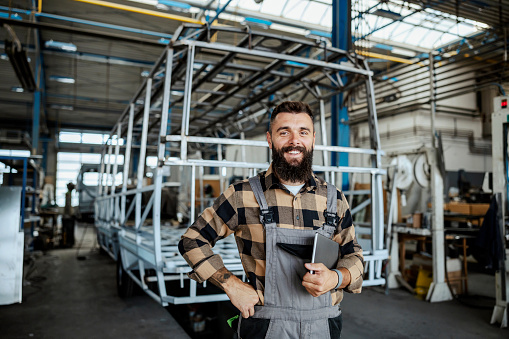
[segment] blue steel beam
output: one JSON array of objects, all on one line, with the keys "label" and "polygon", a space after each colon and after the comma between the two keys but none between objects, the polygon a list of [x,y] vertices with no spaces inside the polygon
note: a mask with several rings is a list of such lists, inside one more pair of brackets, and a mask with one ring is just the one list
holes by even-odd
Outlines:
[{"label": "blue steel beam", "polygon": [[[88,20],[74,18],[51,14],[40,12],[42,13],[35,13],[35,16],[39,18],[46,18],[69,22],[82,24],[99,27],[140,34],[153,36],[170,39],[172,38],[172,35],[163,33],[140,29],[123,26],[104,23]],[[0,10],[7,11],[24,14],[28,16],[33,13],[30,11],[2,6],[0,6]]]},{"label": "blue steel beam", "polygon": [[36,155],[38,153],[39,137],[40,130],[39,128],[40,124],[40,120],[41,110],[44,106],[43,104],[43,100],[45,93],[45,77],[43,59],[42,51],[40,47],[41,43],[40,34],[38,29],[34,30],[35,35],[39,48],[36,49],[36,59],[35,72],[36,88],[34,92],[33,98],[32,121],[32,155]]},{"label": "blue steel beam", "polygon": [[210,21],[207,23],[212,24],[216,19],[217,21],[217,19],[222,12],[226,9],[231,2],[233,0],[228,0],[228,1],[223,7],[216,11],[216,14],[214,18]]},{"label": "blue steel beam", "polygon": [[[351,42],[351,19],[350,21],[351,5],[350,0],[333,0],[332,5],[332,46],[344,50],[349,50]],[[344,146],[348,147],[350,144],[350,132],[348,123],[348,113],[347,108],[342,105],[343,99],[343,94],[341,93],[332,97],[331,104],[331,145],[336,146]],[[340,153],[332,152],[331,161],[331,166],[348,166],[349,162],[348,153]],[[348,175],[342,175],[342,190],[349,190],[349,180]]]}]

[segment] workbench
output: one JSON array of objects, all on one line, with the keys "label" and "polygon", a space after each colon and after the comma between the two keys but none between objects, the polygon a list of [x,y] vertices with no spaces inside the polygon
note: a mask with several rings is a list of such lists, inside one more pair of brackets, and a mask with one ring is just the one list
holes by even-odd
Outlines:
[{"label": "workbench", "polygon": [[[427,229],[401,226],[397,226],[393,228],[393,246],[391,246],[391,260],[396,261],[390,266],[399,268],[399,271],[402,277],[405,278],[405,266],[406,262],[405,258],[406,246],[406,241],[413,240],[417,241],[421,251],[425,252],[425,243],[432,237],[431,230]],[[468,294],[468,280],[467,257],[467,239],[476,237],[478,229],[460,228],[445,228],[445,242],[460,241],[460,243],[454,245],[462,249],[462,273],[461,278],[463,291]]]}]

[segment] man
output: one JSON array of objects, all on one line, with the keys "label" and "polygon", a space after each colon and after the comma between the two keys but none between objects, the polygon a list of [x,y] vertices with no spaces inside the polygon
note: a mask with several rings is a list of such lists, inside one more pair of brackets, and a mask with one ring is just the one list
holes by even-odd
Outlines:
[{"label": "man", "polygon": [[[199,282],[209,280],[224,291],[241,314],[238,332],[242,339],[257,338],[339,338],[342,322],[339,304],[343,297],[343,290],[360,294],[364,267],[362,251],[356,240],[349,207],[343,194],[332,185],[328,184],[314,175],[311,169],[315,136],[312,111],[307,103],[286,101],[280,104],[273,110],[267,141],[272,151],[272,163],[267,171],[261,173],[256,177],[233,184],[205,211],[183,236],[179,244],[179,251],[193,269],[188,276]],[[214,244],[231,233],[235,235],[242,263],[250,283],[244,283],[225,268],[221,258],[210,250]],[[308,250],[316,233],[322,233],[340,244],[339,258],[336,270],[330,270],[321,263],[311,264]]]}]

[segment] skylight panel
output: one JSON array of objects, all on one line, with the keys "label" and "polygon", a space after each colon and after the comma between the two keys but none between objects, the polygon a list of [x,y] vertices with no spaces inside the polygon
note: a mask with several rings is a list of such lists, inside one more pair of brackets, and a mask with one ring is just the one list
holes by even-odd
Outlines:
[{"label": "skylight panel", "polygon": [[432,49],[440,39],[444,33],[439,32],[431,30],[427,30],[426,34],[425,34],[419,42],[418,45],[421,47]]},{"label": "skylight panel", "polygon": [[444,45],[457,39],[458,37],[454,35],[447,33],[446,33],[442,35],[439,41],[438,40],[434,47],[436,48],[437,47]]},{"label": "skylight panel", "polygon": [[332,28],[332,10],[330,6],[329,6],[323,14],[321,18],[320,25]]},{"label": "skylight panel", "polygon": [[423,19],[421,15],[418,15],[421,13],[413,13],[415,14],[406,17],[401,21],[406,22],[415,25],[419,25],[422,21]]},{"label": "skylight panel", "polygon": [[287,3],[285,10],[283,13],[283,16],[290,19],[299,20],[303,17],[304,12],[308,3],[308,1],[293,0],[288,0]]},{"label": "skylight panel", "polygon": [[470,25],[465,24],[461,22],[460,23],[456,25],[454,33],[456,33],[459,35],[464,36],[472,33],[476,31],[475,28]]},{"label": "skylight panel", "polygon": [[[238,7],[237,6],[241,8],[255,11],[259,11],[262,5],[263,4],[258,4],[253,1],[254,0],[247,1],[243,0],[245,1],[238,1],[238,3],[233,6],[232,5],[234,4],[230,4],[229,7],[232,6],[231,8],[236,7]],[[221,1],[221,7],[223,7],[226,3],[226,1]]]},{"label": "skylight panel", "polygon": [[407,36],[414,26],[407,24],[403,22],[399,22],[396,26],[388,26],[374,33],[373,35],[380,38],[392,40],[398,42],[405,42]]},{"label": "skylight panel", "polygon": [[435,26],[434,29],[444,32],[452,32],[452,29],[455,27],[456,23],[448,20],[444,20]]},{"label": "skylight panel", "polygon": [[419,44],[419,43],[430,31],[431,30],[421,27],[414,27],[406,34],[405,43],[414,44]]},{"label": "skylight panel", "polygon": [[322,18],[328,7],[327,5],[315,2],[310,2],[308,6],[302,16],[302,20],[306,22],[309,22],[315,24],[320,24]]},{"label": "skylight panel", "polygon": [[260,12],[268,14],[277,16],[281,16],[283,9],[285,5],[286,1],[264,1],[261,6],[260,8]]}]

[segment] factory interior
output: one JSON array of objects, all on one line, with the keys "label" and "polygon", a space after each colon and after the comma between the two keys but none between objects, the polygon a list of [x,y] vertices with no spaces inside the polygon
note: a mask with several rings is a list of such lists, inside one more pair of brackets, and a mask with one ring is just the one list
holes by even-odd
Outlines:
[{"label": "factory interior", "polygon": [[[196,282],[178,243],[207,207],[216,208],[229,186],[267,170],[275,158],[267,134],[274,108],[284,101],[303,101],[312,108],[315,139],[311,165],[315,175],[342,190],[363,256],[362,293],[345,293],[340,305],[342,316],[341,338],[507,338],[509,318],[509,95],[508,38],[509,30],[509,0],[51,0],[1,0],[0,5],[0,309],[0,338],[239,338],[232,319],[240,314],[225,292],[210,281]],[[254,284],[244,261],[246,254],[236,232],[214,243],[213,253],[220,256],[227,270],[247,284]]]}]

